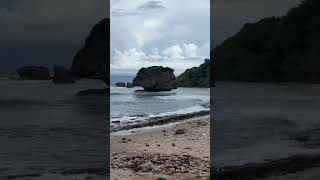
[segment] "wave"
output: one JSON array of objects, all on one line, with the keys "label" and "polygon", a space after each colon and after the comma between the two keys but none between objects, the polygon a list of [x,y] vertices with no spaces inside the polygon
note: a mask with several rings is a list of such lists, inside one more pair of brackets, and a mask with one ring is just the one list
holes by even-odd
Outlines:
[{"label": "wave", "polygon": [[209,102],[209,97],[205,96],[200,96],[184,95],[182,96],[155,96],[154,98],[158,99],[167,100],[198,100],[204,102]]},{"label": "wave", "polygon": [[163,117],[166,116],[183,115],[205,111],[209,111],[210,109],[208,105],[206,104],[202,104],[204,105],[196,105],[191,107],[185,108],[175,111],[160,113],[147,115],[145,114],[128,116],[116,117],[111,117],[111,123],[120,125],[123,124],[135,123],[147,120],[151,118]]}]

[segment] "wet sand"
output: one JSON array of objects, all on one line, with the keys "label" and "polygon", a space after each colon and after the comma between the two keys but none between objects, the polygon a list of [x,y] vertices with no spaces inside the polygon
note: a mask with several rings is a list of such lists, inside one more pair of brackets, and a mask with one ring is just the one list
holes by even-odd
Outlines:
[{"label": "wet sand", "polygon": [[119,132],[111,134],[110,160],[111,158],[111,179],[114,180],[130,179],[135,180],[152,180],[158,177],[163,177],[167,179],[206,179],[209,175],[210,147],[210,136],[209,131],[210,127],[209,123],[210,115],[188,118],[180,123],[174,123],[162,126],[144,128],[142,129],[136,129],[124,132]]}]

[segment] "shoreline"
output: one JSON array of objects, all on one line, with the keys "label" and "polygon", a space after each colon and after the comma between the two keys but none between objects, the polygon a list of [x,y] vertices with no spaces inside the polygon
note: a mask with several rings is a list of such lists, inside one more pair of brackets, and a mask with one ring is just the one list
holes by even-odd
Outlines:
[{"label": "shoreline", "polygon": [[[297,178],[297,176],[299,180],[304,180],[305,177],[308,180],[315,180],[320,179],[320,170],[319,172],[320,164],[320,154],[300,154],[288,157],[287,158],[275,159],[263,162],[255,163],[250,163],[238,166],[223,167],[218,169],[216,168],[212,169],[211,173],[211,177],[221,180],[240,180],[245,179],[250,180],[254,180],[258,179],[263,180],[288,180]],[[307,172],[313,176],[307,178],[303,172]],[[295,178],[292,178],[293,175]]]},{"label": "shoreline", "polygon": [[157,177],[162,177],[168,180],[205,179],[209,176],[210,152],[210,117],[207,112],[201,116],[193,114],[181,117],[170,118],[160,119],[156,124],[162,125],[169,121],[171,124],[167,126],[159,126],[155,127],[154,122],[152,128],[133,129],[131,132],[121,134],[113,133],[110,138],[111,142],[110,146],[111,176],[111,180],[131,179],[136,180],[153,180]]},{"label": "shoreline", "polygon": [[[122,131],[138,129],[143,128],[156,126],[160,126],[172,123],[181,122],[188,119],[197,118],[195,117],[210,115],[210,110],[203,110],[201,111],[183,114],[168,115],[166,116],[153,117],[146,119],[142,121],[135,122],[130,124],[126,124],[112,128],[110,131],[112,133]],[[109,122],[112,124],[119,124],[118,121],[114,121],[116,122]]]}]

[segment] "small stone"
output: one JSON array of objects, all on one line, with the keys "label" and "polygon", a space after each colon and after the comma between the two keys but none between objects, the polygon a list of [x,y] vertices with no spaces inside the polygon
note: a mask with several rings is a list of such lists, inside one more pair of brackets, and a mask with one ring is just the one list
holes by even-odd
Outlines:
[{"label": "small stone", "polygon": [[172,146],[175,147],[175,143],[172,143]]},{"label": "small stone", "polygon": [[186,130],[184,129],[180,129],[176,130],[174,134],[177,135],[185,134],[186,132]]}]

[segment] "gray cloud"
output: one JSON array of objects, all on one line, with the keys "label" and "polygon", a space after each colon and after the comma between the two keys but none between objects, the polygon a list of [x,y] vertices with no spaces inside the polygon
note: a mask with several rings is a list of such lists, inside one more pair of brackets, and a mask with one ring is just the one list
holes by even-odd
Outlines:
[{"label": "gray cloud", "polygon": [[[151,10],[155,11],[165,9],[165,6],[163,5],[163,1],[147,1],[149,2],[141,3],[132,3],[135,5],[132,7],[130,7],[126,9],[120,6],[115,8],[111,8],[111,13],[112,17],[116,17],[120,16],[121,17],[126,16],[130,16],[143,15],[148,14],[147,11],[151,11]],[[121,0],[117,2],[117,4],[123,4],[123,6],[127,6],[122,2],[124,2],[126,1]],[[116,2],[113,1],[113,4],[116,4]],[[129,3],[127,2],[129,5],[129,7],[131,3]]]},{"label": "gray cloud", "polygon": [[[119,13],[111,13],[111,74],[127,74],[132,75],[136,73],[139,68],[155,65],[159,65],[171,67],[175,69],[177,75],[186,69],[200,64],[209,56],[210,48],[210,4],[210,0],[183,0],[184,5],[182,8],[180,0],[166,0],[160,1],[146,0],[142,1],[120,0],[111,2],[111,12],[121,12]],[[133,15],[129,14],[125,14],[129,12],[138,12]]]},{"label": "gray cloud", "polygon": [[149,10],[162,9],[166,7],[164,6],[162,1],[149,1],[142,5],[137,8],[139,10]]},{"label": "gray cloud", "polygon": [[103,18],[109,16],[109,5],[106,0],[54,0],[1,0],[0,5],[0,67],[7,69],[13,70],[17,67],[23,64],[46,64],[50,66],[54,64],[62,64],[69,65],[75,52],[80,49],[84,42],[92,27]]}]

